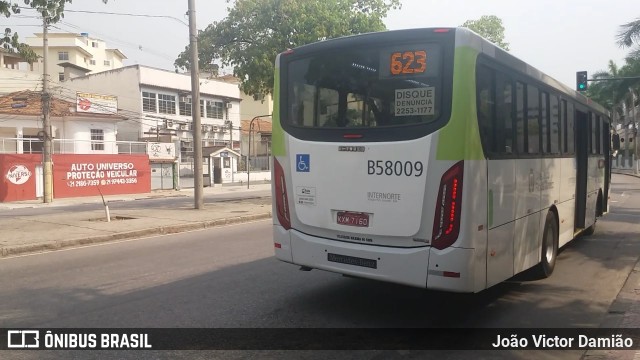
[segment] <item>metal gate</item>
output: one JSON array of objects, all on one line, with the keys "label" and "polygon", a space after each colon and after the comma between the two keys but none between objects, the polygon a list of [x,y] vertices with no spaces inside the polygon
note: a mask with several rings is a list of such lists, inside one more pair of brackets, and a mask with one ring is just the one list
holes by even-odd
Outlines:
[{"label": "metal gate", "polygon": [[174,189],[174,168],[173,163],[151,163],[151,190],[167,190]]}]

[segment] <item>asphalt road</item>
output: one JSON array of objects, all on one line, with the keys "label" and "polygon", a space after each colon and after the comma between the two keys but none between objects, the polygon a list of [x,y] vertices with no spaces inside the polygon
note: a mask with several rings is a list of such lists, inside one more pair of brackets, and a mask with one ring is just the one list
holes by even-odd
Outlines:
[{"label": "asphalt road", "polygon": [[[293,265],[282,263],[273,258],[270,220],[206,230],[0,260],[0,327],[284,327],[288,328],[309,327],[525,327],[530,328],[563,327],[598,327],[640,254],[640,180],[617,177],[618,181],[612,193],[613,206],[610,214],[600,221],[595,235],[578,239],[562,249],[554,274],[550,279],[534,281],[521,276],[476,295],[456,295],[344,277],[321,271],[301,272]],[[340,352],[331,351],[299,352],[265,351],[151,352],[5,352],[0,358],[31,359],[52,358],[265,358],[418,358],[461,359],[467,358],[524,359],[581,359],[582,351],[517,352],[513,351],[477,352],[448,351],[444,352],[379,351]]]},{"label": "asphalt road", "polygon": [[[180,193],[173,196],[160,196],[156,198],[146,198],[137,200],[125,201],[113,201],[109,202],[109,207],[113,210],[129,210],[149,207],[158,208],[166,208],[170,209],[193,205],[193,195],[189,193]],[[22,216],[57,214],[61,212],[78,212],[98,210],[103,210],[103,204],[101,203],[93,203],[77,204],[61,206],[8,209],[0,209],[0,217],[8,218]],[[204,196],[204,204],[250,198],[267,197],[271,196],[271,190],[261,190],[248,193],[244,192],[209,195]]]}]

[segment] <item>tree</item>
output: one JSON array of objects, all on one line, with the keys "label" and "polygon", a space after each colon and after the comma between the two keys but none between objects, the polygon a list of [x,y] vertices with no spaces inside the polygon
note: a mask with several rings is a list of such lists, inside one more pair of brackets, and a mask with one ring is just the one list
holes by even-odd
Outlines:
[{"label": "tree", "polygon": [[[274,64],[277,54],[285,50],[321,40],[362,33],[386,30],[383,20],[390,9],[400,8],[400,0],[327,0],[319,1],[297,0],[236,0],[228,10],[228,16],[219,22],[214,22],[198,34],[199,68],[209,72],[215,61],[233,67],[234,75],[241,80],[241,90],[250,95],[268,94],[272,92],[274,76]],[[188,45],[175,62],[176,68],[190,69],[190,54]]]},{"label": "tree", "polygon": [[509,44],[504,41],[504,32],[505,30],[502,24],[502,20],[494,15],[484,15],[477,20],[468,20],[460,26],[468,28],[507,51],[509,50]]},{"label": "tree", "polygon": [[[73,0],[23,0],[25,5],[34,9],[44,18],[46,18],[49,24],[56,23],[64,17],[64,10],[66,3],[71,3]],[[10,51],[19,53],[27,62],[32,63],[37,60],[37,56],[29,46],[23,43],[20,43],[18,33],[14,33],[10,28],[4,28],[4,35],[0,35],[0,46]],[[23,8],[17,3],[7,0],[0,0],[0,14],[8,18],[13,14],[19,14]],[[105,3],[109,0],[101,0]]]},{"label": "tree", "polygon": [[595,72],[591,77],[595,80],[588,88],[586,95],[604,107],[611,110],[612,112],[613,119],[620,119],[624,113],[623,103],[627,93],[619,80],[611,80],[605,81],[601,79],[607,79],[616,78],[621,76],[621,70],[611,59],[608,65],[608,69],[606,70]]},{"label": "tree", "polygon": [[640,18],[623,25],[621,25],[621,29],[617,37],[619,45],[623,47],[631,47],[635,43],[637,43],[640,38]]},{"label": "tree", "polygon": [[[621,82],[620,87],[629,92],[629,100],[627,106],[631,107],[635,107],[640,97],[640,79],[634,78],[640,75],[640,47],[636,46],[625,59],[626,63],[621,69],[621,76],[630,77],[630,79],[625,79]],[[640,17],[635,20],[620,26],[620,31],[617,36],[617,43],[622,47],[631,47],[635,44],[640,46]]]}]

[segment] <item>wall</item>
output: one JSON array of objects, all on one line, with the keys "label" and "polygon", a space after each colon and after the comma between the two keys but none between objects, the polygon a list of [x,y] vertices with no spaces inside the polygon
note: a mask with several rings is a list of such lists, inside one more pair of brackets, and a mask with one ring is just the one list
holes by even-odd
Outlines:
[{"label": "wall", "polygon": [[[102,121],[93,121],[89,118],[81,120],[68,120],[64,122],[64,139],[75,140],[74,142],[68,144],[64,144],[64,152],[68,153],[85,154],[95,154],[99,153],[108,154],[118,154],[116,142],[116,131],[117,125],[113,123]],[[99,129],[103,130],[104,139],[103,144],[104,150],[92,150],[91,133],[91,129]]]},{"label": "wall", "polygon": [[151,191],[151,170],[148,155],[53,155],[54,168],[53,181],[55,198],[91,196],[122,194],[146,193]]},{"label": "wall", "polygon": [[[271,171],[263,171],[257,172],[251,171],[249,175],[249,179],[253,182],[266,182],[264,181],[271,182]],[[234,182],[241,182],[246,184],[248,176],[246,172],[238,172],[234,174]]]},{"label": "wall", "polygon": [[42,74],[34,71],[10,69],[0,67],[0,79],[4,79],[0,83],[0,94],[10,93],[28,89],[38,91],[42,89],[42,79],[41,81]]},{"label": "wall", "polygon": [[[147,193],[151,191],[151,172],[148,155],[61,155],[53,154],[52,159],[54,164],[53,173],[54,198],[97,196],[101,193],[105,195]],[[42,164],[42,154],[0,154],[0,202],[31,200],[36,200],[36,167]]]},{"label": "wall", "polygon": [[0,202],[5,202],[23,200],[36,200],[36,165],[41,164],[42,156],[38,155],[0,154]]},{"label": "wall", "polygon": [[242,109],[240,116],[242,120],[250,120],[257,116],[267,115],[271,115],[273,111],[273,103],[271,95],[266,95],[263,100],[255,100],[253,96],[242,93]]}]

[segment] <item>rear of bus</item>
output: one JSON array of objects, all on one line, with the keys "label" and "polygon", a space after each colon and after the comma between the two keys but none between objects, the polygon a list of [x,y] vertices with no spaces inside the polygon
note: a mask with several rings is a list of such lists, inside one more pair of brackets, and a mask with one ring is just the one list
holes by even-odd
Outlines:
[{"label": "rear of bus", "polygon": [[[470,221],[471,205],[482,208],[483,204],[464,204],[473,200],[470,194],[483,186],[473,186],[474,177],[463,177],[466,172],[475,170],[465,158],[467,124],[476,122],[474,117],[452,121],[452,101],[454,92],[473,97],[473,72],[456,74],[458,80],[454,81],[455,29],[418,29],[368,34],[320,42],[281,53],[276,61],[273,127],[273,200],[275,253],[278,259],[309,268],[420,287],[467,292],[477,288],[477,265],[474,246]],[[460,114],[475,114],[474,100],[470,100],[469,111],[456,110]],[[473,70],[475,57],[469,56],[469,68]]]}]

